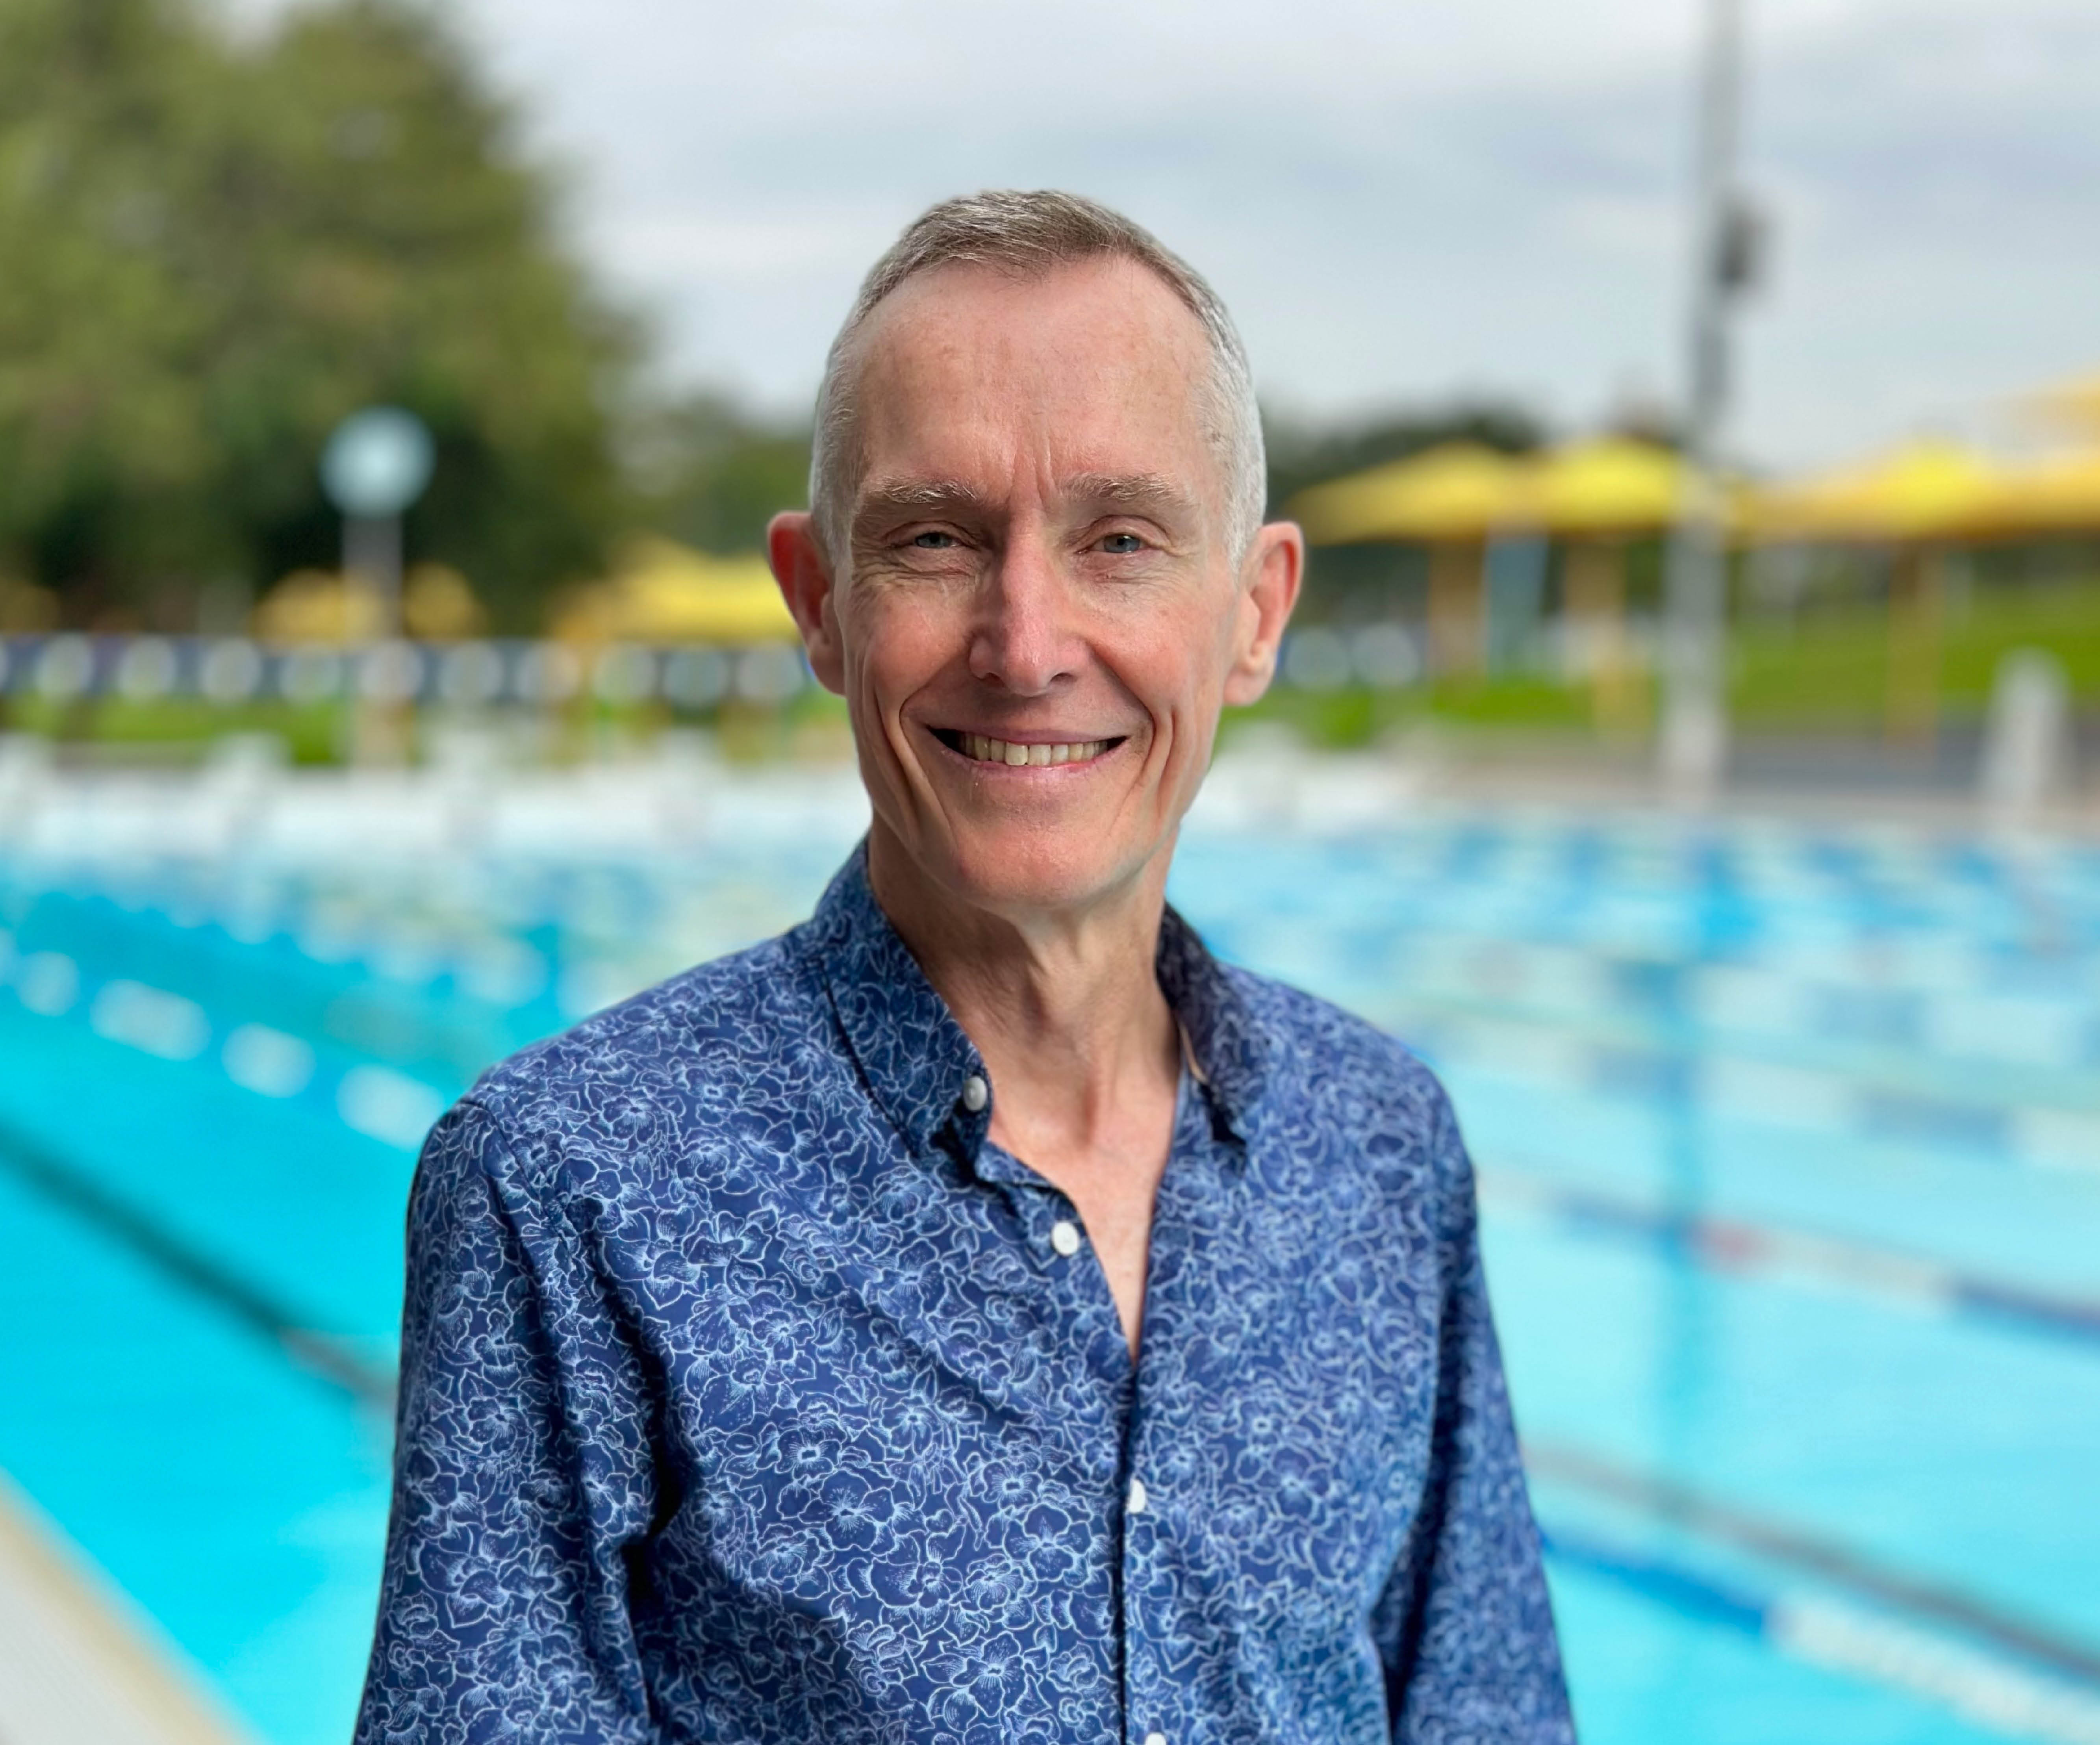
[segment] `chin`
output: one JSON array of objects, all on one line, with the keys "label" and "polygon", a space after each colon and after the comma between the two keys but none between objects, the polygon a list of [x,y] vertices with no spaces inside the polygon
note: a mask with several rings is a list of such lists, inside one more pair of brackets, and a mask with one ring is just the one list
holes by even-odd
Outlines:
[{"label": "chin", "polygon": [[1127,883],[1150,856],[1140,849],[1103,840],[1099,832],[1018,830],[1008,828],[968,831],[949,846],[950,879],[955,894],[970,904],[996,912],[1048,912],[1084,908]]}]

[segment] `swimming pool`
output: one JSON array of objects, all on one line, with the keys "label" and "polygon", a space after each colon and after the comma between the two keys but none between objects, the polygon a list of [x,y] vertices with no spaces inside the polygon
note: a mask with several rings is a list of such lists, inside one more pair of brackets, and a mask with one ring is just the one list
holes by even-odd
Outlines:
[{"label": "swimming pool", "polygon": [[[1220,951],[1351,1004],[1412,1040],[1447,1076],[1480,1168],[1489,1266],[1585,1738],[1597,1745],[1700,1741],[2100,1739],[2100,854],[2093,845],[1834,824],[1418,806],[1397,815],[1315,804],[1324,767],[1277,793],[1229,781],[1189,828],[1174,895]],[[571,827],[614,805],[604,790],[547,784],[390,850],[380,802],[345,789],[289,793],[218,835],[124,824],[121,808],[51,808],[0,857],[0,1463],[276,1745],[343,1738],[363,1668],[386,1506],[385,1372],[399,1301],[400,1212],[420,1132],[481,1064],[633,988],[799,918],[860,826],[849,782],[712,778],[705,806],[643,829]]]}]

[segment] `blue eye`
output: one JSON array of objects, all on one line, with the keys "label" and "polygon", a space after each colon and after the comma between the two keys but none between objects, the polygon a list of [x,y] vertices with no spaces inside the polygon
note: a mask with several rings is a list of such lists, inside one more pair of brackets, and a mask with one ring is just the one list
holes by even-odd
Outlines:
[{"label": "blue eye", "polygon": [[946,549],[955,545],[956,541],[952,535],[943,532],[928,531],[915,534],[912,542],[915,546],[928,550]]},{"label": "blue eye", "polygon": [[1105,536],[1101,542],[1103,550],[1116,554],[1125,554],[1135,553],[1143,549],[1143,540],[1134,533],[1119,532]]}]

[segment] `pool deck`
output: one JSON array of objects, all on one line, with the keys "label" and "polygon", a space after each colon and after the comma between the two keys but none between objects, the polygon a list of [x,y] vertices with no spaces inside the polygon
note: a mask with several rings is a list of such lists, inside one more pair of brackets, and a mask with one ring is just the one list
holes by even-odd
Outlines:
[{"label": "pool deck", "polygon": [[112,1594],[3,1476],[0,1478],[0,1740],[6,1745],[253,1745],[251,1736],[223,1714],[121,1597]]},{"label": "pool deck", "polygon": [[[347,857],[417,863],[486,851],[630,855],[658,850],[683,854],[708,837],[802,830],[845,847],[862,829],[867,802],[853,766],[836,760],[733,765],[694,735],[667,734],[651,752],[566,768],[508,765],[487,744],[414,768],[285,769],[267,758],[244,759],[238,743],[196,769],[65,762],[45,742],[0,732],[0,846],[63,859],[170,855],[212,862],[245,856],[333,864]],[[1684,824],[1749,819],[1818,829],[1863,823],[1919,833],[2100,841],[2100,780],[2018,816],[1992,811],[1973,791],[1918,781],[1774,780],[1742,783],[1696,803],[1669,795],[1643,757],[1577,753],[1521,740],[1482,744],[1427,734],[1373,750],[1312,753],[1283,736],[1249,734],[1221,752],[1190,819],[1191,825],[1263,829],[1377,826],[1455,811],[1538,811]]]}]

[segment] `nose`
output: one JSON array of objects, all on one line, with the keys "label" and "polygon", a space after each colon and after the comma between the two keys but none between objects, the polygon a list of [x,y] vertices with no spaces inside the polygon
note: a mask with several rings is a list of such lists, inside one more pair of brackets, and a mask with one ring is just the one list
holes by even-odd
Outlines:
[{"label": "nose", "polygon": [[1076,675],[1082,647],[1073,621],[1074,601],[1050,541],[1039,530],[1015,528],[980,595],[969,652],[970,671],[978,680],[1017,696],[1043,696]]}]

